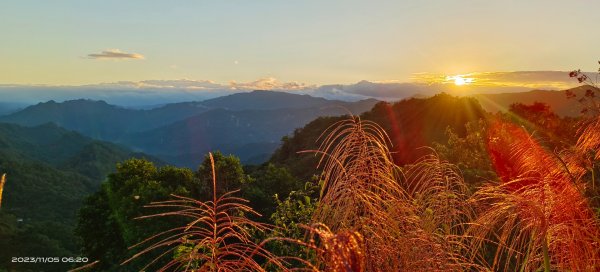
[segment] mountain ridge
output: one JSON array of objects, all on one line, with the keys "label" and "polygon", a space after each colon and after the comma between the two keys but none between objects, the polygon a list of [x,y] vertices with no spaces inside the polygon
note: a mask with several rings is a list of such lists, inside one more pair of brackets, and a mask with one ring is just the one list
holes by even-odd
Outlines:
[{"label": "mountain ridge", "polygon": [[[159,128],[130,135],[124,143],[132,148],[164,158],[176,156],[188,158],[181,164],[182,160],[170,161],[186,166],[193,167],[202,158],[202,154],[210,151],[219,150],[225,153],[237,155],[244,162],[263,162],[252,158],[262,157],[264,162],[278,146],[282,137],[291,134],[294,130],[303,126],[318,117],[325,116],[337,116],[349,114],[359,114],[369,110],[374,106],[373,101],[347,103],[347,107],[328,106],[309,108],[289,108],[266,110],[241,110],[237,111],[222,109],[215,109]],[[250,146],[257,147],[254,151]]]},{"label": "mountain ridge", "polygon": [[[203,152],[217,149],[233,153],[244,151],[239,155],[243,161],[252,158],[255,163],[257,158],[267,159],[282,137],[320,116],[359,114],[372,108],[378,101],[374,99],[367,99],[354,102],[327,99],[306,95],[272,91],[258,91],[239,93],[202,101],[180,102],[146,110],[132,109],[115,106],[102,101],[84,99],[72,100],[59,103],[52,100],[31,106],[21,111],[0,118],[0,122],[5,122],[28,126],[38,126],[49,122],[92,138],[123,144],[135,150],[160,156],[164,159],[172,159],[174,163],[181,165],[181,158],[189,158]],[[212,136],[198,137],[200,129],[210,130]],[[194,167],[195,159],[183,160],[183,165]],[[201,149],[197,145],[204,145]]]},{"label": "mountain ridge", "polygon": [[[506,111],[512,103],[516,103],[531,104],[535,102],[541,102],[549,105],[554,112],[560,116],[576,117],[580,115],[583,108],[583,105],[577,100],[584,97],[587,90],[594,90],[598,95],[600,90],[592,86],[585,85],[569,89],[557,91],[545,90],[532,90],[527,92],[511,93],[483,94],[479,94],[471,95],[478,100],[484,109],[491,112],[502,111]],[[571,92],[578,96],[574,99],[569,99],[566,92]]]}]

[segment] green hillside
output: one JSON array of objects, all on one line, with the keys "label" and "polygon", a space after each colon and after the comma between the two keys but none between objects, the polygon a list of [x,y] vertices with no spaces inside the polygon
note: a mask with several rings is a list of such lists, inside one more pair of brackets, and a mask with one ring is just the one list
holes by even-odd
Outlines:
[{"label": "green hillside", "polygon": [[[77,256],[79,251],[73,232],[76,216],[84,198],[97,190],[107,174],[114,171],[116,163],[132,157],[143,157],[124,148],[109,143],[99,142],[51,124],[32,127],[22,127],[17,125],[0,123],[0,172],[7,174],[7,181],[5,185],[0,213],[1,220],[0,233],[0,267],[10,267],[19,270],[20,264],[10,264],[11,256]],[[63,265],[54,269],[63,270],[67,267]],[[36,265],[26,267],[36,271]],[[8,247],[7,243],[15,246]],[[47,265],[42,269],[49,269]]]},{"label": "green hillside", "polygon": [[[459,136],[464,136],[466,132],[465,124],[485,117],[486,114],[476,99],[465,97],[456,97],[441,93],[430,98],[413,98],[393,103],[381,102],[375,105],[373,109],[360,115],[364,119],[374,121],[384,128],[390,138],[392,146],[392,154],[396,163],[400,165],[413,162],[428,152],[421,147],[432,146],[434,142],[446,142],[448,137],[446,133],[447,127],[457,132]],[[316,156],[297,152],[305,150],[314,150],[318,148],[317,138],[331,125],[346,117],[327,117],[314,120],[301,129],[297,129],[291,137],[285,137],[281,146],[271,158],[271,162],[288,166],[295,175],[306,178],[316,172],[315,168],[317,164]]]}]

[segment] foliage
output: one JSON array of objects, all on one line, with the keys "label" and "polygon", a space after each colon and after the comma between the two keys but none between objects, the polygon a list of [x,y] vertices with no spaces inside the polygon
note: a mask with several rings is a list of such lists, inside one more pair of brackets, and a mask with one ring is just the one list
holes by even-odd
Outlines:
[{"label": "foliage", "polygon": [[[600,115],[600,105],[597,94],[599,90],[598,81],[598,75],[600,75],[600,67],[594,80],[590,76],[579,69],[578,70],[574,70],[569,73],[569,77],[577,79],[579,83],[583,83],[583,87],[585,88],[585,93],[579,97],[578,101],[582,106],[581,113],[585,116],[589,116],[594,117]],[[573,91],[566,92],[567,98],[574,99],[578,97]],[[598,63],[600,64],[600,60]]]},{"label": "foliage", "polygon": [[212,164],[214,160],[214,168],[217,173],[215,174],[220,177],[219,180],[218,194],[222,194],[233,190],[241,188],[243,184],[250,182],[250,178],[245,174],[239,159],[232,155],[225,156],[220,152],[216,151],[213,156],[213,160],[209,159],[209,155],[205,156],[203,161],[198,168],[197,175],[200,180],[205,195],[203,199],[208,199],[210,196],[212,181],[211,177],[213,169]]},{"label": "foliage", "polygon": [[[188,169],[169,166],[158,168],[151,162],[141,159],[131,159],[117,165],[115,173],[109,175],[107,182],[103,184],[101,190],[87,199],[84,206],[80,211],[77,229],[77,234],[82,240],[83,253],[91,259],[101,261],[93,268],[100,270],[104,269],[128,271],[134,269],[139,269],[147,260],[142,259],[123,268],[119,267],[120,262],[126,258],[128,253],[127,247],[141,241],[147,236],[165,227],[172,226],[181,223],[177,220],[155,219],[150,225],[130,219],[143,215],[143,207],[145,203],[155,201],[166,200],[171,194],[176,193],[181,195],[197,197],[204,195],[204,191],[192,191],[187,188],[200,188],[200,182],[192,171]],[[97,228],[100,223],[105,228]]]},{"label": "foliage", "polygon": [[536,102],[530,105],[518,103],[510,105],[510,112],[507,114],[513,123],[521,125],[531,132],[536,134],[540,139],[544,139],[546,145],[558,149],[563,149],[573,145],[575,143],[577,135],[576,131],[580,118],[566,117],[560,117],[552,111],[552,109],[546,103]]},{"label": "foliage", "polygon": [[[250,220],[243,214],[256,214],[252,208],[246,205],[246,200],[233,196],[237,191],[226,192],[219,195],[217,187],[215,164],[212,154],[209,154],[212,176],[212,199],[204,202],[181,196],[173,195],[174,200],[153,202],[145,207],[159,209],[169,209],[169,211],[138,217],[138,219],[171,216],[183,217],[189,220],[187,224],[169,229],[152,236],[133,247],[141,246],[153,241],[152,243],[124,263],[156,249],[166,247],[171,247],[152,261],[144,269],[164,256],[169,256],[172,251],[177,251],[175,257],[162,266],[158,271],[196,271],[263,271],[261,265],[254,259],[256,256],[266,258],[268,262],[272,260],[277,263],[273,255],[252,241],[252,231],[264,232],[269,229],[267,225]],[[188,249],[181,250],[182,246]]]},{"label": "foliage", "polygon": [[103,188],[103,189],[87,198],[79,212],[79,221],[75,233],[81,240],[81,251],[91,260],[96,260],[100,262],[93,268],[98,270],[127,271],[119,268],[119,260],[125,256],[127,248],[124,239],[122,235],[122,231],[109,205],[107,196],[108,190]]},{"label": "foliage", "polygon": [[70,264],[54,265],[33,264],[29,263],[13,264],[9,256],[50,256],[73,257],[80,256],[76,237],[72,234],[76,223],[77,210],[82,206],[84,198],[98,189],[101,182],[109,172],[114,171],[116,162],[121,161],[133,156],[144,156],[113,144],[96,141],[71,131],[66,130],[54,124],[47,124],[31,127],[26,127],[2,123],[0,127],[0,170],[7,173],[8,181],[5,185],[2,202],[2,211],[15,216],[15,231],[6,236],[13,246],[0,248],[0,268],[9,267],[20,270],[37,270],[55,269],[61,271],[67,270]]},{"label": "foliage", "polygon": [[509,110],[511,112],[526,119],[535,124],[552,130],[556,130],[557,126],[557,122],[558,116],[551,110],[550,106],[544,103],[539,102],[535,102],[534,104],[528,105],[520,103],[515,103],[510,105]]},{"label": "foliage", "polygon": [[65,271],[70,267],[70,263],[24,263],[12,262],[12,257],[39,256],[49,256],[46,254],[57,254],[54,256],[72,256],[72,249],[75,245],[73,240],[69,237],[62,235],[71,231],[65,224],[51,221],[37,221],[29,223],[20,222],[15,215],[5,211],[0,211],[0,250],[0,271],[5,268],[8,271]]},{"label": "foliage", "polygon": [[497,179],[491,165],[491,161],[486,148],[487,122],[483,119],[476,122],[470,122],[465,124],[466,132],[465,136],[461,137],[449,127],[445,130],[448,138],[446,144],[437,143],[433,143],[433,148],[440,157],[456,165],[460,170],[466,182],[469,186],[471,191],[475,191],[484,181]]},{"label": "foliage", "polygon": [[429,152],[421,147],[431,146],[433,142],[441,143],[447,141],[446,128],[450,128],[462,138],[466,133],[465,123],[475,122],[488,116],[476,99],[468,97],[455,97],[445,93],[441,93],[427,99],[413,98],[404,100],[391,104],[382,102],[377,104],[372,110],[360,116],[365,120],[370,120],[378,124],[389,136],[392,145],[391,149],[394,163],[401,165],[413,163]]},{"label": "foliage", "polygon": [[[290,192],[284,200],[280,200],[278,195],[274,196],[277,203],[275,212],[270,216],[270,220],[275,227],[270,237],[284,237],[294,240],[304,240],[306,233],[306,226],[310,225],[312,217],[317,205],[318,200],[319,186],[311,182],[307,182],[304,188],[300,190]],[[293,243],[289,243],[275,239],[273,242],[268,244],[272,252],[279,256],[293,256],[305,260],[310,260],[313,256],[313,252],[300,245]]]},{"label": "foliage", "polygon": [[241,189],[244,197],[249,200],[252,205],[258,213],[262,214],[264,219],[269,219],[280,202],[277,196],[280,195],[286,196],[292,192],[302,189],[302,183],[295,177],[284,167],[278,167],[271,163],[268,163],[252,171],[250,182],[245,183]]}]

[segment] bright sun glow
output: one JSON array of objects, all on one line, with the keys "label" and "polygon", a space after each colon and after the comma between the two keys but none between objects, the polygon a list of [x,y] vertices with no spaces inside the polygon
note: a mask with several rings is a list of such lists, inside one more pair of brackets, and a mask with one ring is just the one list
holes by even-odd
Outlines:
[{"label": "bright sun glow", "polygon": [[454,81],[455,85],[464,85],[466,82],[464,78],[460,77],[456,77]]},{"label": "bright sun glow", "polygon": [[468,78],[461,75],[456,75],[454,76],[447,76],[446,79],[447,82],[453,82],[455,85],[460,86],[469,84],[473,82],[475,80],[472,78]]}]

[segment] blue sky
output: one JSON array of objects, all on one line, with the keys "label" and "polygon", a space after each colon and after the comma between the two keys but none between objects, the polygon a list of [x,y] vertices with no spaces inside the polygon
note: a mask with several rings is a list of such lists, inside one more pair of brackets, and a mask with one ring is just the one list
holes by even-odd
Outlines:
[{"label": "blue sky", "polygon": [[[77,85],[127,81],[188,79],[230,85],[232,81],[239,83],[249,83],[264,79],[310,85],[349,84],[364,80],[379,82],[410,82],[416,73],[451,75],[479,72],[518,71],[565,71],[576,68],[596,70],[600,37],[596,32],[599,1],[285,1],[258,0],[182,1],[37,1],[17,0],[0,2],[0,84],[20,84]],[[114,57],[102,59],[103,53],[136,54],[141,58]]]}]

